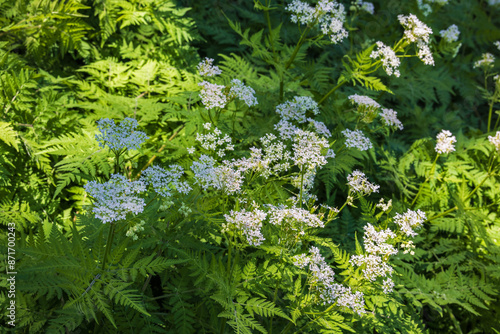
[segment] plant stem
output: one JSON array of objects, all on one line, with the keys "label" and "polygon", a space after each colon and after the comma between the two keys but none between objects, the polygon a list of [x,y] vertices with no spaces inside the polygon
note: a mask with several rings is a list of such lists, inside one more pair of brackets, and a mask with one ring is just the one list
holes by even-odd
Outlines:
[{"label": "plant stem", "polygon": [[488,122],[487,129],[487,133],[491,132],[490,131],[492,115],[493,108],[494,102],[494,101],[493,98],[490,104],[489,111]]},{"label": "plant stem", "polygon": [[[267,10],[264,10],[265,19],[266,19],[269,31],[269,37],[273,55],[273,59],[275,59],[275,53],[274,42],[272,34],[272,29],[269,12],[269,9],[265,9]],[[269,7],[270,4],[271,3],[266,0],[266,7]]]},{"label": "plant stem", "polygon": [[301,173],[301,178],[300,187],[299,204],[299,208],[302,208],[302,204],[303,190],[304,174],[303,170],[302,172],[303,167],[302,166]]},{"label": "plant stem", "polygon": [[108,235],[106,246],[105,253],[101,269],[102,269],[103,272],[105,270],[108,254],[109,253],[112,246],[112,242],[113,242],[115,226],[117,226],[113,223],[110,223],[110,229]]},{"label": "plant stem", "polygon": [[323,102],[332,94],[339,88],[347,82],[346,80],[342,80],[341,82],[336,85],[333,89],[329,91],[326,95],[322,97],[318,103],[318,104],[322,104],[322,102]]},{"label": "plant stem", "polygon": [[424,185],[430,180],[431,176],[434,172],[437,160],[440,155],[439,152],[436,156],[436,157],[431,168],[429,175],[421,185],[417,193],[417,194],[411,204],[411,206],[413,206],[420,194],[422,190]]},{"label": "plant stem", "polygon": [[451,319],[458,333],[463,334],[462,330],[461,330],[459,322],[457,320],[449,307],[450,306],[446,306],[446,310],[449,312],[450,316]]},{"label": "plant stem", "polygon": [[[308,33],[309,33],[310,29],[309,25],[307,27],[302,34],[290,58],[285,65],[284,71],[283,72],[287,70],[290,67],[294,60],[298,52],[305,41]],[[280,80],[280,95],[279,100],[281,101],[283,100],[284,92],[284,81],[283,79],[284,73],[281,73]],[[315,21],[313,25],[316,23]]]}]

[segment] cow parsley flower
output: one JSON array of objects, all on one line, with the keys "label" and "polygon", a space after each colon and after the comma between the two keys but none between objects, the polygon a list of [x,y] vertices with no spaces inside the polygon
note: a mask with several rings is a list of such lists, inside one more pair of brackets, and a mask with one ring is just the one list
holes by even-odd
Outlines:
[{"label": "cow parsley flower", "polygon": [[426,219],[425,213],[420,210],[414,211],[408,209],[408,211],[401,215],[398,212],[394,218],[394,222],[399,226],[400,230],[408,236],[414,237],[418,234],[413,230],[420,228],[423,224]]},{"label": "cow parsley flower", "polygon": [[397,112],[391,109],[382,108],[382,112],[380,115],[381,117],[384,121],[387,126],[393,126],[399,128],[401,131],[403,128],[403,124],[398,120],[397,116]]},{"label": "cow parsley flower", "polygon": [[414,244],[413,245],[413,241],[409,240],[409,241],[404,242],[399,246],[403,249],[404,249],[403,253],[406,254],[410,253],[413,256],[415,254],[414,249],[416,248]]},{"label": "cow parsley flower", "polygon": [[206,57],[203,61],[198,64],[197,67],[199,74],[202,76],[210,77],[218,75],[222,73],[218,66],[213,66],[214,59],[213,59]]},{"label": "cow parsley flower", "polygon": [[282,120],[289,121],[296,121],[299,123],[304,123],[307,121],[306,114],[309,110],[315,115],[319,114],[318,104],[311,97],[303,96],[295,96],[291,101],[287,101],[281,104],[276,107],[276,112],[280,115]]},{"label": "cow parsley flower", "polygon": [[232,194],[239,192],[244,181],[244,177],[241,173],[241,171],[234,168],[230,163],[226,161],[220,166],[216,166],[216,161],[211,157],[205,155],[201,155],[198,161],[193,162],[191,169],[193,171],[196,184],[198,184],[205,190],[211,187],[220,190],[222,190],[228,194]]},{"label": "cow parsley flower", "polygon": [[500,131],[497,131],[495,136],[488,136],[488,139],[491,144],[495,146],[495,148],[499,153],[500,151]]},{"label": "cow parsley flower", "polygon": [[359,9],[367,12],[372,15],[374,15],[374,7],[373,3],[361,0],[357,0],[355,3],[355,4]]},{"label": "cow parsley flower", "polygon": [[331,137],[331,132],[323,122],[317,121],[311,118],[308,118],[307,121],[308,121],[311,126],[312,124],[313,129],[318,135],[323,136],[327,138]]},{"label": "cow parsley flower", "polygon": [[138,131],[134,131],[138,125],[138,122],[134,119],[130,118],[126,118],[117,125],[116,125],[114,120],[106,118],[97,121],[98,127],[100,134],[96,134],[95,138],[98,142],[100,147],[103,148],[107,146],[112,150],[118,152],[125,148],[130,150],[139,149],[142,143],[148,138],[144,132]]},{"label": "cow parsley flower", "polygon": [[258,102],[255,96],[254,97],[255,92],[254,89],[248,86],[244,85],[241,81],[237,79],[234,79],[230,82],[233,84],[230,90],[229,94],[237,97],[250,107],[251,107],[258,104]]},{"label": "cow parsley flower", "polygon": [[435,149],[439,154],[446,154],[456,150],[453,144],[457,141],[454,135],[453,137],[451,132],[447,130],[442,130],[437,136],[437,143]]},{"label": "cow parsley flower", "polygon": [[410,14],[409,16],[399,15],[398,19],[402,25],[405,29],[404,35],[404,39],[409,43],[416,43],[418,50],[418,57],[427,65],[434,65],[434,61],[429,46],[428,47],[430,33],[432,35],[432,30],[426,25],[417,18],[414,14]]},{"label": "cow parsley flower", "polygon": [[379,202],[379,203],[375,206],[379,208],[384,212],[389,211],[389,210],[392,206],[392,200],[393,199],[389,200],[386,204],[383,198],[381,198]]},{"label": "cow parsley flower", "polygon": [[494,41],[494,45],[498,48],[496,49],[500,50],[500,41],[496,41],[495,43]]},{"label": "cow parsley flower", "polygon": [[212,83],[204,81],[198,84],[203,87],[200,93],[200,97],[204,106],[208,109],[211,109],[217,107],[224,108],[227,102],[227,97],[224,93],[225,86],[223,85],[212,84]]},{"label": "cow parsley flower", "polygon": [[491,53],[485,53],[482,55],[482,59],[479,60],[474,63],[474,68],[481,68],[485,70],[487,70],[491,68],[493,68],[494,64],[495,58]]},{"label": "cow parsley flower", "polygon": [[286,10],[292,13],[291,18],[291,22],[298,23],[305,25],[310,25],[318,22],[321,30],[324,35],[329,35],[332,42],[336,44],[349,35],[343,26],[345,19],[345,10],[343,5],[335,1],[329,0],[319,0],[315,8],[307,3],[297,0],[295,0],[285,8]]},{"label": "cow parsley flower", "polygon": [[[216,151],[218,156],[221,157],[225,156],[225,152],[234,150],[234,146],[232,144],[232,140],[227,134],[223,135],[219,129],[215,127],[213,131],[207,134],[203,134],[197,133],[196,140],[200,142],[202,147],[206,150],[211,151]],[[208,125],[209,130],[211,125],[209,122],[204,125]]]},{"label": "cow parsley flower", "polygon": [[89,181],[84,187],[85,190],[94,200],[92,211],[97,219],[101,219],[103,223],[118,221],[126,218],[126,215],[130,213],[137,214],[143,211],[145,204],[144,199],[138,196],[146,191],[146,186],[143,181],[128,181],[125,176],[118,174],[113,174],[108,182],[102,183],[98,183],[95,181]]},{"label": "cow parsley flower", "polygon": [[365,137],[362,131],[358,130],[350,131],[352,130],[346,129],[345,130],[341,132],[346,138],[346,142],[345,143],[346,147],[353,148],[357,148],[362,151],[364,151],[373,148],[372,144],[369,139]]},{"label": "cow parsley flower", "polygon": [[295,134],[294,141],[292,145],[293,150],[293,154],[292,158],[295,164],[302,170],[303,168],[314,169],[317,167],[321,167],[327,163],[326,159],[322,153],[323,149],[328,148],[329,144],[327,140],[319,138],[315,133],[301,130],[297,130]]},{"label": "cow parsley flower", "polygon": [[358,193],[362,196],[369,195],[373,192],[378,192],[379,187],[381,186],[370,183],[366,177],[365,174],[358,170],[354,170],[347,178],[350,191]]},{"label": "cow parsley flower", "polygon": [[391,278],[387,278],[387,279],[383,281],[383,290],[385,294],[391,293],[393,290],[394,285],[395,285],[392,279]]},{"label": "cow parsley flower", "polygon": [[396,238],[396,235],[392,230],[388,229],[379,231],[375,230],[375,227],[369,223],[364,226],[365,233],[363,237],[365,250],[372,255],[376,255],[386,257],[397,254],[399,252],[394,248],[395,247],[385,242],[389,239]]},{"label": "cow parsley flower", "polygon": [[146,185],[151,185],[156,193],[163,197],[171,197],[174,191],[184,194],[188,194],[191,188],[186,181],[179,181],[184,174],[183,168],[177,165],[171,165],[170,170],[166,170],[158,166],[151,166],[142,172],[141,179]]},{"label": "cow parsley flower", "polygon": [[370,281],[375,281],[379,277],[383,277],[392,276],[393,268],[379,256],[373,255],[353,255],[350,259],[350,263],[359,267],[363,266],[366,267],[362,271],[366,279]]},{"label": "cow parsley flower", "polygon": [[247,211],[244,209],[240,211],[233,211],[232,209],[229,215],[225,214],[226,224],[222,224],[222,231],[223,233],[227,231],[235,229],[237,231],[239,231],[246,237],[247,241],[250,245],[257,246],[261,245],[265,239],[261,232],[262,223],[265,219],[267,215],[264,211],[257,209],[252,210],[254,211]]},{"label": "cow parsley flower", "polygon": [[373,110],[373,111],[378,109],[381,107],[380,104],[371,98],[367,96],[359,95],[355,94],[348,97],[348,99],[355,105],[356,105],[362,110],[368,109],[369,110]]},{"label": "cow parsley flower", "polygon": [[263,137],[260,140],[263,146],[264,156],[263,160],[269,161],[269,164],[274,172],[277,173],[283,172],[289,170],[291,167],[291,153],[283,142],[278,140],[278,138],[273,134],[267,134]]},{"label": "cow parsley flower", "polygon": [[458,40],[460,33],[458,27],[454,24],[450,26],[445,30],[441,30],[440,33],[441,37],[447,42],[450,43],[455,42]]},{"label": "cow parsley flower", "polygon": [[379,41],[375,44],[377,44],[378,50],[374,51],[370,54],[370,58],[379,59],[382,63],[384,69],[388,75],[393,75],[397,77],[401,76],[398,68],[399,68],[401,62],[392,48]]},{"label": "cow parsley flower", "polygon": [[274,225],[278,225],[282,226],[284,230],[293,231],[298,235],[302,235],[305,234],[305,229],[309,227],[310,228],[324,228],[324,223],[319,219],[317,215],[313,214],[306,210],[301,208],[287,208],[283,206],[275,206],[269,205],[269,216],[270,214],[269,222]]}]

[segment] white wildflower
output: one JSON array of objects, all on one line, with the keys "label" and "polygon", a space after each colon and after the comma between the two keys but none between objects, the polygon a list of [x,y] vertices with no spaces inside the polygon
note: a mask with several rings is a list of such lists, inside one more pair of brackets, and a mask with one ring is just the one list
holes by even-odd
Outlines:
[{"label": "white wildflower", "polygon": [[359,267],[364,266],[363,273],[365,278],[370,281],[375,281],[379,277],[383,277],[392,276],[393,268],[379,256],[373,255],[353,255],[350,259],[350,263]]},{"label": "white wildflower", "polygon": [[224,93],[225,86],[223,85],[212,84],[212,83],[205,81],[202,82],[197,85],[203,86],[201,91],[200,96],[203,104],[207,109],[211,109],[217,107],[224,108],[227,102],[227,97]]},{"label": "white wildflower", "polygon": [[430,49],[428,45],[428,44],[425,43],[421,41],[417,41],[417,46],[419,49],[418,53],[418,57],[427,65],[435,65],[433,57]]},{"label": "white wildflower", "polygon": [[440,33],[441,37],[447,42],[450,43],[455,42],[458,40],[460,33],[458,27],[454,24],[450,26],[445,30],[441,30]]},{"label": "white wildflower", "polygon": [[205,59],[198,64],[197,68],[200,75],[203,76],[210,77],[215,76],[221,74],[221,69],[220,71],[219,67],[213,65],[214,59],[213,59],[206,57]]},{"label": "white wildflower", "polygon": [[494,45],[498,48],[496,49],[500,50],[500,41],[496,41],[495,43],[494,41]]},{"label": "white wildflower", "polygon": [[401,131],[403,128],[403,124],[398,120],[397,116],[397,112],[391,109],[382,108],[382,113],[380,113],[381,118],[382,118],[387,126],[393,126],[399,128]]},{"label": "white wildflower", "polygon": [[207,134],[203,134],[197,133],[196,140],[200,142],[202,147],[206,150],[213,151],[220,157],[224,156],[226,151],[230,151],[234,150],[234,146],[233,146],[231,138],[227,134],[223,135],[219,129],[215,127],[213,131]]},{"label": "white wildflower", "polygon": [[350,191],[358,193],[362,196],[368,195],[373,192],[377,192],[381,186],[370,183],[362,171],[354,170],[347,178]]},{"label": "white wildflower", "polygon": [[423,224],[426,219],[425,213],[420,210],[414,211],[408,209],[408,211],[401,215],[398,212],[394,218],[394,222],[399,226],[400,230],[408,236],[414,237],[418,234],[413,230],[420,228]]},{"label": "white wildflower", "polygon": [[177,165],[170,165],[170,170],[166,170],[158,166],[151,166],[142,172],[140,180],[146,184],[151,186],[157,194],[163,197],[171,197],[175,191],[183,194],[188,194],[191,188],[186,181],[179,181],[184,174],[184,171],[182,167]]},{"label": "white wildflower", "polygon": [[384,69],[388,75],[393,75],[397,77],[401,76],[398,68],[399,68],[401,62],[392,48],[379,41],[375,44],[377,44],[378,50],[374,51],[370,54],[370,58],[376,59],[380,59],[382,63]]},{"label": "white wildflower", "polygon": [[247,240],[250,245],[257,246],[261,245],[265,239],[261,232],[262,223],[265,219],[267,215],[264,211],[257,209],[252,210],[254,211],[247,211],[244,209],[240,211],[233,211],[232,209],[229,215],[225,214],[224,216],[226,220],[227,224],[222,224],[222,231],[223,233],[227,231],[235,229],[236,231],[240,231]]},{"label": "white wildflower", "polygon": [[482,68],[485,70],[492,68],[493,68],[494,64],[495,58],[491,53],[485,53],[482,55],[482,59],[479,60],[474,63],[474,68]]},{"label": "white wildflower", "polygon": [[235,96],[237,97],[250,107],[258,104],[258,102],[255,96],[254,97],[255,93],[254,89],[248,86],[244,85],[241,81],[237,79],[234,79],[230,82],[234,85],[230,88],[230,94]]},{"label": "white wildflower", "polygon": [[327,140],[319,138],[315,133],[301,130],[297,130],[295,134],[294,141],[292,145],[293,149],[293,154],[292,158],[295,164],[302,170],[303,168],[314,169],[317,167],[321,167],[327,163],[325,156],[321,154],[322,149],[328,148],[329,144]]},{"label": "white wildflower", "polygon": [[314,130],[318,135],[323,136],[327,138],[331,137],[331,133],[324,123],[319,121],[315,121],[314,119],[310,118],[307,119],[308,123],[313,126]]},{"label": "white wildflower", "polygon": [[437,143],[435,149],[439,154],[446,154],[455,151],[455,148],[453,144],[457,141],[454,135],[453,137],[451,132],[447,130],[442,130],[437,136]]},{"label": "white wildflower", "polygon": [[352,130],[346,129],[345,130],[341,132],[346,138],[346,142],[345,143],[346,147],[353,148],[357,148],[362,151],[364,151],[373,148],[372,144],[369,139],[365,137],[362,131],[358,130],[350,131]]},{"label": "white wildflower", "polygon": [[393,199],[389,200],[386,204],[383,198],[381,198],[379,202],[379,203],[375,206],[379,208],[384,212],[388,211],[392,206],[392,200]]},{"label": "white wildflower", "polygon": [[289,121],[291,120],[296,121],[299,123],[303,123],[307,121],[306,115],[307,111],[311,111],[315,115],[319,114],[318,104],[310,97],[305,96],[301,97],[296,95],[291,101],[287,101],[281,104],[276,107],[276,112],[280,115],[282,120]]},{"label": "white wildflower", "polygon": [[190,154],[194,154],[195,150],[195,147],[189,147],[191,148],[187,148],[188,153]]},{"label": "white wildflower", "polygon": [[393,292],[393,288],[395,284],[391,278],[387,278],[387,279],[383,281],[383,290],[385,294],[387,294]]},{"label": "white wildflower", "polygon": [[414,249],[416,248],[412,241],[411,240],[409,241],[404,242],[400,245],[402,249],[404,249],[403,253],[406,254],[411,253],[409,254],[413,255],[415,254]]},{"label": "white wildflower", "polygon": [[495,148],[499,153],[500,151],[500,131],[497,131],[495,136],[488,136],[488,139],[491,144],[495,146]]},{"label": "white wildflower", "polygon": [[367,12],[371,14],[372,16],[374,13],[374,7],[373,3],[361,0],[356,0],[358,1],[354,4],[356,5],[360,8],[359,9]]},{"label": "white wildflower", "polygon": [[380,108],[380,104],[371,98],[367,96],[359,95],[355,94],[348,97],[348,98],[354,105],[358,105],[359,108],[372,110],[376,110]]},{"label": "white wildflower", "polygon": [[363,236],[365,250],[372,255],[376,255],[386,257],[397,254],[399,252],[394,248],[395,247],[385,242],[389,239],[396,238],[396,234],[391,230],[389,229],[378,231],[376,231],[374,226],[368,223],[364,228],[365,232],[364,237]]},{"label": "white wildflower", "polygon": [[299,128],[294,125],[290,122],[283,119],[281,119],[278,123],[274,125],[274,127],[279,133],[280,134],[280,138],[285,139],[291,139]]},{"label": "white wildflower", "polygon": [[305,234],[305,230],[308,228],[323,228],[324,224],[318,217],[317,215],[313,214],[306,210],[301,208],[287,208],[283,206],[275,206],[269,205],[269,216],[270,214],[269,222],[274,225],[280,225],[284,231],[293,232],[294,236],[297,237]]},{"label": "white wildflower", "polygon": [[419,50],[418,53],[418,57],[427,65],[434,65],[434,61],[428,44],[430,34],[432,34],[432,30],[426,25],[417,18],[413,13],[408,16],[399,15],[398,19],[405,29],[404,36],[405,40],[410,43],[416,43]]},{"label": "white wildflower", "polygon": [[328,150],[325,156],[326,159],[330,159],[330,158],[332,159],[336,157],[334,156],[336,156],[334,151],[332,149],[328,149]]}]

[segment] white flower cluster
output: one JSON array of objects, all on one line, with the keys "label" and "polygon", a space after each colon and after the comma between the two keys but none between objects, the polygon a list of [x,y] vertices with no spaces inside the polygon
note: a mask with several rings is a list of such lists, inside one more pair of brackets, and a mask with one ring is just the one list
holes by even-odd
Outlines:
[{"label": "white flower cluster", "polygon": [[223,91],[226,87],[223,85],[212,84],[212,83],[205,81],[198,83],[202,88],[200,95],[203,105],[208,109],[212,109],[216,107],[224,108],[227,102],[227,97]]},{"label": "white flower cluster", "polygon": [[387,279],[383,281],[383,290],[385,294],[387,294],[393,291],[394,283],[391,278],[387,278]]},{"label": "white flower cluster", "polygon": [[498,48],[496,49],[500,50],[500,41],[496,41],[495,43],[494,41],[494,45]]},{"label": "white flower cluster", "polygon": [[134,119],[130,118],[126,118],[117,125],[113,119],[104,118],[97,121],[98,128],[101,134],[95,134],[95,138],[98,142],[100,147],[103,148],[107,145],[111,150],[120,151],[126,148],[131,150],[134,149],[138,149],[144,141],[148,139],[145,133],[140,131],[134,131],[138,125],[138,122]]},{"label": "white flower cluster", "polygon": [[372,255],[376,255],[386,257],[397,254],[399,252],[391,245],[385,242],[390,239],[396,238],[396,234],[392,230],[388,229],[379,231],[376,231],[374,226],[369,223],[364,227],[365,232],[364,237],[364,242],[365,250]]},{"label": "white flower cluster", "polygon": [[203,61],[198,64],[197,67],[199,74],[202,76],[210,77],[218,75],[222,73],[218,66],[213,66],[214,59],[213,59],[206,57]]},{"label": "white flower cluster", "polygon": [[373,3],[361,0],[357,0],[355,3],[355,4],[359,9],[367,12],[373,15],[375,11],[374,12],[374,7]]},{"label": "white flower cluster", "polygon": [[414,250],[415,248],[415,244],[414,246],[413,241],[409,240],[409,241],[404,242],[400,245],[402,249],[404,249],[403,253],[406,254],[411,253],[409,254],[413,255],[415,254]]},{"label": "white flower cluster", "polygon": [[279,141],[277,137],[273,134],[266,134],[264,137],[260,138],[263,148],[265,154],[264,161],[268,161],[269,165],[273,164],[272,169],[275,173],[278,173],[286,171],[291,167],[290,160],[291,162],[291,153],[287,150],[287,146],[283,142]]},{"label": "white flower cluster", "polygon": [[440,33],[441,37],[447,42],[450,43],[455,42],[458,40],[460,33],[458,27],[454,24],[450,26],[445,30],[441,30]]},{"label": "white flower cluster", "polygon": [[312,246],[310,249],[310,256],[303,254],[294,257],[294,264],[300,268],[305,268],[307,265],[311,274],[310,281],[311,291],[316,292],[323,305],[336,303],[341,306],[349,308],[360,315],[366,313],[364,306],[364,298],[362,292],[352,292],[350,287],[346,287],[334,282],[334,272],[329,265],[325,262],[324,258],[317,247]]},{"label": "white flower cluster", "polygon": [[370,54],[370,58],[376,59],[380,59],[382,63],[384,69],[388,75],[393,75],[397,77],[401,76],[398,68],[399,68],[401,62],[392,48],[379,41],[375,44],[377,44],[378,50],[374,51]]},{"label": "white flower cluster", "polygon": [[297,130],[295,133],[294,140],[292,145],[293,149],[293,155],[292,159],[297,166],[302,170],[303,168],[314,169],[317,167],[321,167],[327,163],[326,157],[321,153],[324,149],[329,147],[329,144],[327,140],[319,138],[315,133],[301,130]]},{"label": "white flower cluster", "polygon": [[[225,156],[225,152],[229,150],[231,151],[235,149],[231,142],[231,138],[226,134],[223,136],[221,131],[215,127],[212,133],[203,134],[197,133],[196,140],[200,142],[202,147],[206,150],[213,151],[217,151],[217,156],[221,157]],[[212,128],[210,123],[205,123],[204,128],[208,130]]]},{"label": "white flower cluster", "polygon": [[293,232],[295,237],[305,234],[305,228],[324,228],[324,223],[318,217],[317,215],[313,214],[306,210],[301,208],[287,208],[283,206],[275,206],[269,205],[269,213],[270,215],[269,222],[274,225],[280,225],[283,229],[289,233]]},{"label": "white flower cluster", "polygon": [[495,146],[495,148],[499,153],[500,151],[500,131],[497,131],[495,136],[488,136],[488,139],[491,144]]},{"label": "white flower cluster", "polygon": [[350,191],[358,193],[362,196],[368,195],[374,192],[378,192],[379,187],[381,186],[370,183],[366,177],[365,174],[358,170],[354,170],[347,178]]},{"label": "white flower cluster", "polygon": [[482,68],[485,70],[492,68],[493,68],[494,64],[495,58],[491,53],[485,53],[482,55],[482,59],[479,60],[475,62],[473,67],[476,68]]},{"label": "white flower cluster", "polygon": [[319,23],[321,30],[324,35],[329,35],[331,40],[335,44],[347,37],[348,33],[343,26],[345,19],[345,10],[343,5],[333,0],[319,0],[315,8],[306,3],[299,0],[295,0],[285,8],[292,13],[291,18],[291,22],[307,25],[311,25]]},{"label": "white flower cluster", "polygon": [[238,98],[244,102],[249,107],[251,107],[258,104],[258,102],[255,96],[254,97],[255,92],[256,91],[252,88],[243,84],[240,80],[236,79],[231,80],[232,86],[229,92],[230,96],[234,96]]},{"label": "white flower cluster", "polygon": [[191,188],[186,181],[179,181],[184,174],[183,168],[177,165],[171,165],[169,171],[157,166],[152,166],[143,171],[140,180],[144,182],[147,185],[151,185],[156,193],[163,197],[169,197],[173,195],[173,190],[184,194],[188,194]]},{"label": "white flower cluster", "polygon": [[287,101],[281,104],[276,107],[276,112],[280,115],[282,120],[289,121],[296,121],[299,123],[306,123],[307,119],[306,115],[307,111],[311,111],[315,115],[319,114],[318,104],[311,97],[303,96],[295,96],[292,101]]},{"label": "white flower cluster", "polygon": [[373,111],[378,110],[381,106],[380,104],[371,98],[367,96],[359,95],[355,94],[348,97],[348,98],[354,105],[358,105],[358,107],[362,110],[368,109]]},{"label": "white flower cluster", "polygon": [[455,148],[453,144],[457,141],[454,135],[453,137],[451,132],[447,130],[442,130],[437,136],[437,143],[435,149],[439,154],[446,154],[455,151]]},{"label": "white flower cluster", "polygon": [[144,199],[138,196],[146,191],[146,186],[143,181],[129,181],[125,176],[118,174],[113,174],[109,181],[101,184],[94,181],[89,181],[84,187],[85,191],[95,200],[92,210],[96,218],[101,219],[103,223],[118,221],[126,218],[127,213],[132,213],[137,214],[143,211],[145,204]]},{"label": "white flower cluster", "polygon": [[398,19],[405,29],[404,36],[405,40],[411,43],[413,42],[417,44],[418,52],[418,57],[427,65],[434,65],[434,60],[428,44],[429,42],[429,35],[432,34],[432,30],[426,25],[417,18],[414,14],[410,14],[409,16],[399,15]]},{"label": "white flower cluster", "polygon": [[397,112],[392,109],[390,109],[382,108],[382,113],[380,113],[381,118],[382,118],[387,126],[393,126],[399,128],[401,131],[403,128],[403,124],[398,120],[397,116]]},{"label": "white flower cluster", "polygon": [[346,129],[345,130],[341,132],[346,138],[346,142],[345,143],[346,147],[353,148],[357,148],[362,151],[364,151],[373,148],[372,144],[369,139],[365,137],[362,131],[358,130],[350,131],[352,130]]},{"label": "white flower cluster", "polygon": [[226,220],[227,224],[222,224],[222,231],[223,233],[232,229],[233,228],[242,233],[246,238],[249,244],[255,246],[260,246],[265,239],[261,232],[262,223],[266,218],[267,214],[263,211],[258,209],[254,209],[253,211],[247,211],[244,209],[241,211],[233,211],[232,209],[229,215],[225,214],[224,216]]},{"label": "white flower cluster", "polygon": [[379,202],[376,206],[376,207],[380,208],[383,212],[387,212],[392,206],[392,200],[393,199],[389,200],[386,204],[383,198],[381,198]]},{"label": "white flower cluster", "polygon": [[350,261],[351,264],[360,267],[364,265],[366,267],[362,271],[366,279],[370,281],[375,281],[379,277],[383,277],[392,276],[393,268],[379,256],[373,255],[352,255]]},{"label": "white flower cluster", "polygon": [[423,224],[426,219],[425,213],[420,210],[414,211],[408,209],[408,211],[401,215],[398,212],[394,218],[394,222],[399,226],[400,230],[408,236],[414,237],[418,234],[413,230],[420,228]]},{"label": "white flower cluster", "polygon": [[308,118],[309,124],[311,125],[313,129],[318,135],[323,136],[327,138],[331,137],[331,133],[324,123],[319,121],[317,121],[311,118]]},{"label": "white flower cluster", "polygon": [[234,168],[228,161],[224,161],[222,165],[216,167],[216,162],[213,158],[206,155],[201,155],[198,161],[193,162],[191,169],[194,174],[195,182],[201,186],[205,190],[211,187],[216,189],[225,191],[228,194],[232,194],[239,192],[244,181],[244,176],[242,175],[240,170]]}]

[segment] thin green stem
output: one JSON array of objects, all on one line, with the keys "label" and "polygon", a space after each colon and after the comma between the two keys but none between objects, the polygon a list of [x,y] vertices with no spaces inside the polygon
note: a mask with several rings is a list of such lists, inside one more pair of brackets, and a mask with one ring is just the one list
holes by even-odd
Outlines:
[{"label": "thin green stem", "polygon": [[116,224],[112,223],[110,223],[110,229],[108,235],[106,246],[105,253],[101,269],[103,271],[105,270],[108,254],[110,253],[110,249],[111,249],[114,236],[114,232]]},{"label": "thin green stem", "polygon": [[487,133],[491,132],[490,131],[491,125],[492,114],[494,102],[493,98],[490,104],[489,111],[488,122],[487,129]]},{"label": "thin green stem", "polygon": [[299,208],[302,208],[302,203],[303,191],[304,175],[303,168],[302,166],[301,172],[301,176],[300,189],[299,204]]},{"label": "thin green stem", "polygon": [[[272,32],[272,27],[270,19],[269,10],[270,9],[265,9],[264,12],[265,18],[268,26],[269,32],[269,38],[273,55],[273,59],[275,59],[275,53],[274,42]],[[266,7],[269,8],[270,2],[269,2],[266,0]]]},{"label": "thin green stem", "polygon": [[457,333],[462,334],[463,334],[462,329],[461,331],[460,325],[458,321],[455,317],[453,313],[447,304],[446,308],[455,327],[457,331]]},{"label": "thin green stem", "polygon": [[324,96],[322,97],[318,103],[318,104],[322,104],[325,100],[339,88],[347,82],[346,80],[343,80],[339,83],[331,90]]}]

